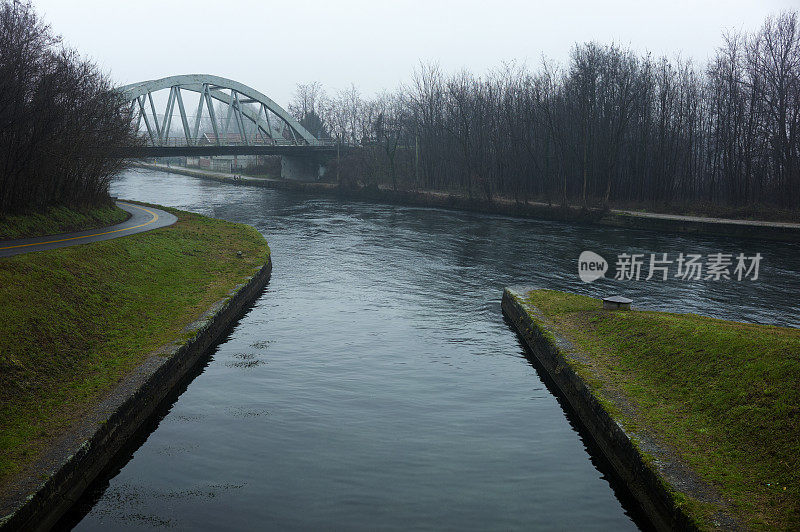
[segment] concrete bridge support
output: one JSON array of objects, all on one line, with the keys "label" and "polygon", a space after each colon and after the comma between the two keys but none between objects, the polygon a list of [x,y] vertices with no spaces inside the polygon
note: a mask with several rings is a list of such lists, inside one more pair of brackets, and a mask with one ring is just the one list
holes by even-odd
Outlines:
[{"label": "concrete bridge support", "polygon": [[316,181],[324,175],[326,168],[313,157],[302,157],[283,155],[281,158],[281,178],[299,181]]}]

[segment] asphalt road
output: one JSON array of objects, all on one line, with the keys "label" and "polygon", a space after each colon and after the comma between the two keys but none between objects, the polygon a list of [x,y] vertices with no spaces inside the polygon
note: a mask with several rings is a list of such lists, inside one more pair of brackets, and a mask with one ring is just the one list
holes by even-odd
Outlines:
[{"label": "asphalt road", "polygon": [[6,257],[25,253],[52,249],[106,240],[143,232],[171,225],[177,221],[177,217],[163,210],[117,201],[116,205],[133,215],[126,221],[116,225],[79,232],[15,240],[0,241],[0,257]]}]

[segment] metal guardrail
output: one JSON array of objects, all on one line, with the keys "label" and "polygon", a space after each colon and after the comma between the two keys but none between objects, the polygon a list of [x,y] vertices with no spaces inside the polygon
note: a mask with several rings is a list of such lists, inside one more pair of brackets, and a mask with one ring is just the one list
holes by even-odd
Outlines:
[{"label": "metal guardrail", "polygon": [[[216,143],[205,141],[195,142],[187,140],[185,136],[178,137],[168,137],[161,139],[158,144],[153,144],[147,141],[146,146],[157,147],[176,147],[199,146],[311,146],[303,140],[297,142],[293,140],[281,139],[268,139],[260,138],[248,139],[245,143],[244,139],[228,139],[224,142]],[[333,146],[337,143],[332,139],[318,139],[319,146]],[[149,140],[148,136],[144,136],[145,140]]]}]

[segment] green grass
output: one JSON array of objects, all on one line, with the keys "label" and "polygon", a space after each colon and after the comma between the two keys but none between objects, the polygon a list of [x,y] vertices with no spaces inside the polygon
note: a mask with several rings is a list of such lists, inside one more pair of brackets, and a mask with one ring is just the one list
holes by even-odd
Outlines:
[{"label": "green grass", "polygon": [[181,337],[181,330],[263,265],[270,251],[264,239],[254,228],[169,209],[180,218],[174,226],[112,240],[0,259],[0,322],[3,328],[0,337],[0,483],[34,460],[50,441],[74,421],[156,348]]},{"label": "green grass", "polygon": [[[800,529],[800,329],[729,322],[691,314],[677,314],[647,311],[603,311],[598,299],[547,290],[536,290],[526,294],[524,303],[538,308],[549,322],[591,360],[579,370],[601,396],[621,393],[634,407],[635,416],[622,419],[628,429],[647,428],[666,440],[697,473],[721,492],[744,523],[753,528]],[[697,501],[688,501],[687,507],[701,523],[709,523],[713,509]]]},{"label": "green grass", "polygon": [[0,240],[5,240],[40,236],[92,229],[116,224],[127,220],[130,214],[115,205],[96,207],[74,208],[62,206],[49,208],[45,211],[18,215],[0,216]]}]

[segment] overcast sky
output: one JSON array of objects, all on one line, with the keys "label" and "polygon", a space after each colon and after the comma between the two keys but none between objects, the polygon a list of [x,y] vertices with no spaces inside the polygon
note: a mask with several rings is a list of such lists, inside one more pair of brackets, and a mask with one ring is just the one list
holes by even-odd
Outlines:
[{"label": "overcast sky", "polygon": [[570,48],[577,42],[617,43],[634,49],[673,56],[679,53],[703,63],[722,42],[722,32],[727,29],[756,30],[768,15],[800,6],[800,0],[668,0],[664,1],[580,0],[519,1],[499,0],[353,1],[141,0],[34,0],[37,10],[66,42],[97,62],[119,85],[177,74],[206,73],[231,78],[256,88],[286,107],[298,82],[321,81],[330,94],[355,82],[365,96],[407,82],[420,61],[437,61],[446,72],[466,68],[480,74],[513,59],[537,67],[543,55],[566,63]]}]

